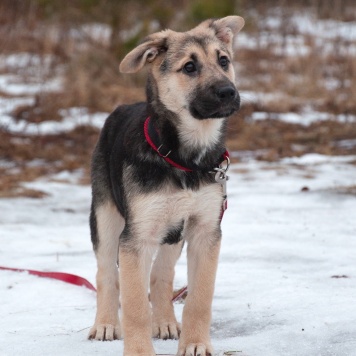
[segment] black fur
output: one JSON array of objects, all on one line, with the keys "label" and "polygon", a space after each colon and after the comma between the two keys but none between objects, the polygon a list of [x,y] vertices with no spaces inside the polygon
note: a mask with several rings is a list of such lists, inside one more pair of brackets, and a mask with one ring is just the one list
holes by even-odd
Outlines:
[{"label": "black fur", "polygon": [[93,246],[94,250],[96,250],[98,246],[99,240],[99,239],[97,231],[97,224],[95,212],[95,208],[93,202],[91,206],[90,217],[90,225],[91,239]]},{"label": "black fur", "polygon": [[182,220],[178,226],[175,226],[170,228],[162,242],[162,244],[175,244],[181,241],[182,239],[182,234],[184,226],[184,220]]}]

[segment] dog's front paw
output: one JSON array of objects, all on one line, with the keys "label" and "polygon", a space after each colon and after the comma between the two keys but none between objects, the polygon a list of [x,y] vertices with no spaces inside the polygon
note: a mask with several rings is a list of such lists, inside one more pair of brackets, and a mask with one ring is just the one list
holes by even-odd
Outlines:
[{"label": "dog's front paw", "polygon": [[213,351],[212,347],[210,343],[190,343],[186,345],[180,345],[178,351],[177,356],[211,356],[213,355]]},{"label": "dog's front paw", "polygon": [[173,339],[179,339],[180,334],[181,330],[181,326],[179,322],[174,321],[168,322],[155,322],[155,320],[152,324],[152,336],[155,338],[164,339],[162,340]]},{"label": "dog's front paw", "polygon": [[95,324],[90,330],[89,334],[88,335],[88,339],[93,339],[103,341],[110,341],[121,338],[121,332],[120,325],[118,324],[114,325],[110,324]]}]

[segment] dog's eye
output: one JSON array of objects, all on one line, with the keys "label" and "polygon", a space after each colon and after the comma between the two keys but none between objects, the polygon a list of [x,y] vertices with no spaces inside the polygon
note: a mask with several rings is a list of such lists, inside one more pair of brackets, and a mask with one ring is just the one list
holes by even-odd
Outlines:
[{"label": "dog's eye", "polygon": [[227,69],[227,68],[229,64],[229,59],[225,56],[223,56],[219,58],[219,63],[223,69]]},{"label": "dog's eye", "polygon": [[195,63],[191,61],[187,63],[186,63],[183,68],[185,72],[189,74],[192,73],[196,72],[197,69],[195,64],[193,64]]}]

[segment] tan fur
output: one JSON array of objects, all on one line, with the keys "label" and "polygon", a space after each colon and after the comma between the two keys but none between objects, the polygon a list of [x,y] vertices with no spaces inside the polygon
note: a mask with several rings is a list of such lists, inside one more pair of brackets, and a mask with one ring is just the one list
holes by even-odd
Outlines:
[{"label": "tan fur", "polygon": [[150,294],[153,314],[152,329],[152,336],[163,339],[173,338],[174,339],[178,339],[180,334],[181,328],[180,324],[176,320],[172,301],[174,272],[174,267],[180,255],[183,242],[173,245],[164,245],[160,246],[158,253],[152,268],[150,288],[151,292]]},{"label": "tan fur", "polygon": [[120,249],[119,255],[120,265],[121,301],[123,310],[122,321],[125,341],[124,346],[124,356],[130,356],[145,355],[149,356],[155,354],[151,340],[152,331],[151,322],[151,313],[147,293],[147,287],[148,273],[150,269],[150,265],[152,258],[152,254],[146,253],[143,250],[136,254],[121,248]]},{"label": "tan fur", "polygon": [[[182,327],[182,332],[180,337],[178,355],[195,355],[199,354],[204,355],[209,353],[213,355],[213,349],[211,344],[209,332],[211,320],[211,307],[214,289],[214,285],[218,261],[220,246],[220,241],[211,241],[207,243],[202,243],[206,236],[207,229],[205,223],[204,226],[199,224],[193,230],[196,234],[192,243],[188,244],[188,295],[183,312]],[[210,236],[213,236],[213,231],[210,231]]]},{"label": "tan fur", "polygon": [[98,227],[98,231],[100,235],[100,243],[96,255],[98,268],[97,275],[97,312],[94,325],[89,332],[89,338],[99,340],[110,340],[117,339],[121,337],[119,318],[118,314],[119,304],[119,281],[117,265],[119,237],[124,227],[124,219],[118,212],[116,207],[113,202],[108,202],[104,205],[100,206],[97,210],[96,215]]},{"label": "tan fur", "polygon": [[139,195],[132,198],[130,210],[137,240],[134,243],[140,246],[140,244],[154,248],[158,247],[160,239],[165,235],[167,227],[176,226],[183,220],[188,220],[191,215],[196,216],[216,226],[219,218],[221,206],[215,203],[221,200],[221,186],[217,184],[202,187],[199,191],[181,190],[175,189],[169,186],[159,192],[155,192],[143,195]]}]

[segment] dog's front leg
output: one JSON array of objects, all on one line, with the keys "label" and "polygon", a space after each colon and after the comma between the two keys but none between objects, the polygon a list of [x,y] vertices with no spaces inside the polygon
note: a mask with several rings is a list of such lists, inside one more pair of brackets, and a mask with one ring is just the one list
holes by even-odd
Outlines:
[{"label": "dog's front leg", "polygon": [[155,354],[151,339],[151,311],[148,298],[148,280],[153,253],[152,249],[144,248],[133,248],[120,244],[119,253],[120,281],[121,291],[122,323],[124,338],[124,356],[137,356],[141,355],[150,356]]},{"label": "dog's front leg", "polygon": [[213,354],[213,350],[210,339],[211,307],[214,289],[215,279],[220,248],[220,242],[221,236],[219,231],[214,234],[209,236],[200,234],[194,237],[188,244],[188,294],[183,312],[182,329],[179,345],[178,356],[193,356],[197,355],[204,356]]},{"label": "dog's front leg", "polygon": [[172,245],[165,244],[160,246],[158,253],[152,268],[150,284],[150,292],[153,315],[152,336],[157,338],[166,339],[178,339],[180,334],[180,325],[175,318],[174,309],[172,301],[174,272],[175,265],[181,253],[183,245],[183,241],[182,241]]},{"label": "dog's front leg", "polygon": [[98,206],[93,201],[93,209],[91,215],[91,225],[92,233],[97,239],[96,254],[98,270],[97,273],[97,309],[95,322],[88,335],[89,339],[104,340],[110,340],[119,339],[121,336],[119,316],[118,312],[119,308],[119,279],[118,275],[117,262],[119,242],[119,236],[125,225],[124,219],[119,213],[113,202],[109,201]]}]

